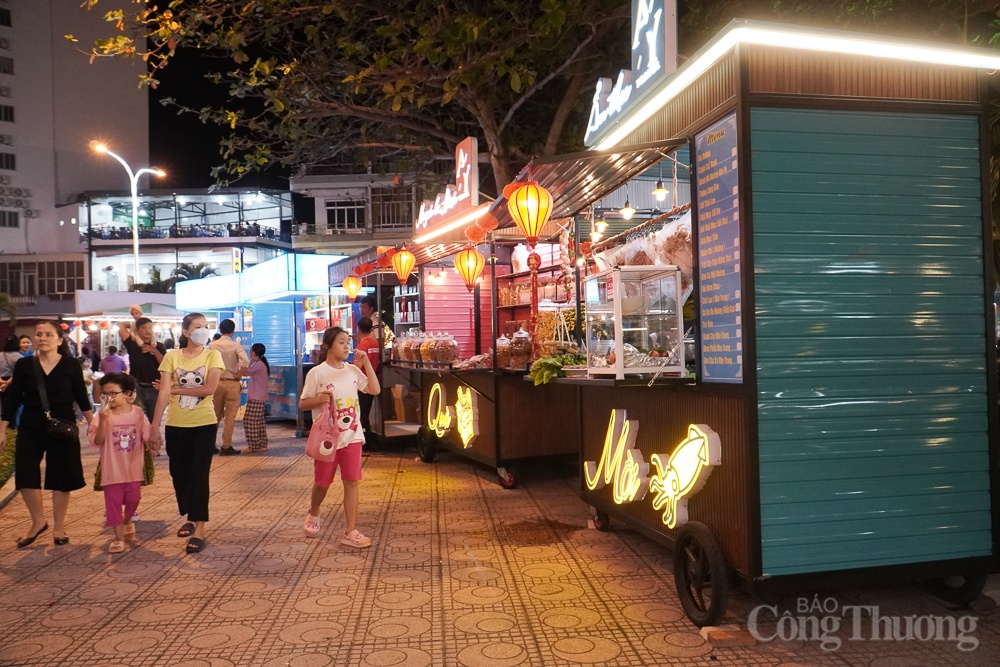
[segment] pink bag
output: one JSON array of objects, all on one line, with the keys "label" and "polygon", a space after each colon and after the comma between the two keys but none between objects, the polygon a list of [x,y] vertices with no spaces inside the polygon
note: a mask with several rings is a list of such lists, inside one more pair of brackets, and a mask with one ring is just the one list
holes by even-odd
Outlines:
[{"label": "pink bag", "polygon": [[334,460],[337,451],[338,433],[335,427],[331,401],[324,405],[320,419],[312,425],[308,438],[305,452],[307,456],[322,462],[330,462]]}]

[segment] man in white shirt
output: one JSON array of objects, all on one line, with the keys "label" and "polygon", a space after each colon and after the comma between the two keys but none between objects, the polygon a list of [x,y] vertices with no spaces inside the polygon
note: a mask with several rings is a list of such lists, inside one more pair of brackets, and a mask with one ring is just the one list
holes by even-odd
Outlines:
[{"label": "man in white shirt", "polygon": [[249,358],[242,346],[232,338],[236,325],[232,319],[224,319],[219,326],[219,332],[223,336],[209,345],[210,349],[218,351],[222,357],[225,368],[221,375],[219,383],[213,397],[216,416],[221,423],[224,419],[223,434],[223,444],[220,455],[233,455],[241,453],[232,447],[232,439],[237,413],[240,405],[241,389],[240,379],[246,372],[249,366]]}]

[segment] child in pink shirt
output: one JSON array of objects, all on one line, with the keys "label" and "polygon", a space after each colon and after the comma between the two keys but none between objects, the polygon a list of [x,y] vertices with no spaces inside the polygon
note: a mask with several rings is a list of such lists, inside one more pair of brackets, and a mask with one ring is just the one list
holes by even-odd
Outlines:
[{"label": "child in pink shirt", "polygon": [[99,379],[101,406],[87,430],[91,445],[100,448],[103,490],[105,498],[107,525],[114,529],[115,537],[108,549],[109,553],[123,553],[126,548],[125,542],[134,540],[135,529],[132,519],[140,501],[140,488],[143,477],[143,451],[150,436],[151,426],[142,409],[133,404],[136,397],[136,383],[131,376],[121,373],[110,373]]}]

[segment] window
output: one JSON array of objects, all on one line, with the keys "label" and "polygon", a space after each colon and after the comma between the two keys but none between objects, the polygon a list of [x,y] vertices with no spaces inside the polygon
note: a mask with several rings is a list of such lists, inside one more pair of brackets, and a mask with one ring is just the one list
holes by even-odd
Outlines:
[{"label": "window", "polygon": [[0,153],[0,169],[9,170],[16,170],[16,157],[14,154],[6,153]]},{"label": "window", "polygon": [[0,26],[7,27],[11,27],[11,10],[4,8],[0,8]]},{"label": "window", "polygon": [[377,229],[396,229],[403,230],[412,229],[413,221],[415,217],[414,208],[414,193],[410,186],[404,187],[373,187],[371,191],[372,195],[372,212],[373,226]]},{"label": "window", "polygon": [[30,262],[22,263],[16,262],[0,264],[0,292],[6,292],[12,296],[50,296],[57,298],[71,294],[84,287],[84,263],[80,261],[54,261],[50,262]]},{"label": "window", "polygon": [[7,57],[0,57],[0,74],[7,74],[12,75],[14,72],[14,62],[13,58]]},{"label": "window", "polygon": [[366,232],[366,203],[362,200],[351,200],[331,201],[326,201],[328,229],[334,232],[361,233]]},{"label": "window", "polygon": [[0,228],[19,228],[19,212],[7,210],[0,210]]},{"label": "window", "polygon": [[9,105],[0,105],[0,121],[7,122],[14,122],[14,107]]}]

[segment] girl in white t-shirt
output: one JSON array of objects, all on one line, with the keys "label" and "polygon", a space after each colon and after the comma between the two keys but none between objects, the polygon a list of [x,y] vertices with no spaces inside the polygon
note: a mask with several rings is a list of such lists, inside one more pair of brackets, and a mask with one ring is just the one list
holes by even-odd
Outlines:
[{"label": "girl in white t-shirt", "polygon": [[325,405],[331,402],[339,437],[339,441],[334,460],[328,462],[314,461],[314,482],[310,506],[303,528],[307,537],[316,537],[320,531],[320,508],[339,466],[344,489],[344,511],[346,526],[339,543],[357,548],[370,547],[371,539],[357,530],[359,482],[362,476],[361,455],[365,435],[361,427],[359,391],[378,396],[380,389],[379,382],[368,356],[361,350],[355,351],[354,365],[345,362],[351,351],[349,331],[334,326],[324,333],[320,356],[326,359],[307,374],[299,404],[299,410],[312,410],[314,426],[319,422]]}]

